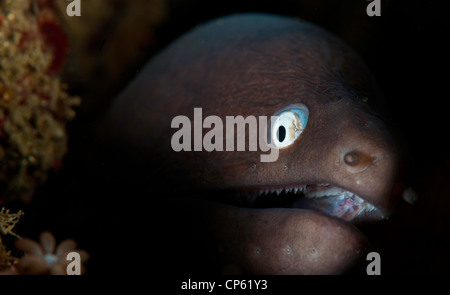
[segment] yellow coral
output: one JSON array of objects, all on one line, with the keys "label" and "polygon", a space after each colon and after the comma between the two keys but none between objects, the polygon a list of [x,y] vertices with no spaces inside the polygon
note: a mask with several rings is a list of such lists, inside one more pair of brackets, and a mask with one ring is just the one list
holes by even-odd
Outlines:
[{"label": "yellow coral", "polygon": [[68,121],[74,118],[75,114],[73,108],[80,103],[80,98],[69,95],[65,90],[66,86],[61,82],[59,77],[48,70],[53,58],[53,52],[47,47],[39,30],[38,23],[39,10],[34,1],[28,0],[5,1],[0,0],[0,202],[19,198],[23,200],[29,199],[37,186],[45,180],[50,169],[59,167],[61,161],[67,150],[67,135],[65,126]]},{"label": "yellow coral", "polygon": [[[23,215],[23,213],[20,209],[18,213],[10,213],[10,211],[9,210],[5,210],[5,208],[1,208],[0,211],[0,234],[7,235],[8,234],[18,237],[12,230],[19,221],[21,216]],[[1,243],[1,235],[0,236],[0,245]]]},{"label": "yellow coral", "polygon": [[8,209],[2,208],[0,210],[0,272],[7,269],[11,266],[11,259],[10,252],[7,252],[6,249],[2,243],[1,235],[5,235],[9,234],[19,238],[12,230],[19,221],[24,212],[20,211],[16,213],[10,213]]}]

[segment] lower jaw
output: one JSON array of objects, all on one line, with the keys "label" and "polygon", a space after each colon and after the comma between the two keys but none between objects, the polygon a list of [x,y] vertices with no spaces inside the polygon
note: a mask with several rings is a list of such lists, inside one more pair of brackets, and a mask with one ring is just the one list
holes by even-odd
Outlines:
[{"label": "lower jaw", "polygon": [[221,272],[227,273],[232,268],[234,273],[261,274],[336,274],[349,271],[361,260],[369,245],[368,241],[362,233],[354,225],[359,219],[347,220],[308,208],[305,204],[299,205],[299,200],[304,199],[299,195],[279,194],[275,200],[287,201],[283,204],[274,204],[270,196],[266,199],[250,200],[248,190],[239,190],[240,194],[233,191],[212,192],[197,194],[197,198],[192,199],[186,198],[180,205],[184,213],[189,215],[189,219],[198,221],[195,230],[202,234],[204,238],[209,240],[221,263]]}]

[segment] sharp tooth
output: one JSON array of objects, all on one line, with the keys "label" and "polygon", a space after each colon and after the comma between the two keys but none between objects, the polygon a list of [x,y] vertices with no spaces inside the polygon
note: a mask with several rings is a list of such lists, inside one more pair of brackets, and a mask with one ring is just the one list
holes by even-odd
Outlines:
[{"label": "sharp tooth", "polygon": [[278,194],[278,197],[281,192],[281,190],[279,189],[277,191],[276,189],[277,196]]},{"label": "sharp tooth", "polygon": [[296,195],[299,190],[298,188],[294,188],[294,192]]},{"label": "sharp tooth", "polygon": [[335,196],[344,195],[348,195],[348,193],[338,188],[332,188],[324,187],[323,189],[319,189],[311,191],[308,193],[308,197],[319,198],[324,197]]}]

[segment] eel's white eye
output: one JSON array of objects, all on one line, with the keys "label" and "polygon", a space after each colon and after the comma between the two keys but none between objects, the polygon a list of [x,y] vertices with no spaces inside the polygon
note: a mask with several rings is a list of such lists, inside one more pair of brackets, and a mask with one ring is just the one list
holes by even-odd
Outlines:
[{"label": "eel's white eye", "polygon": [[309,110],[305,105],[301,104],[295,104],[291,105],[276,113],[277,119],[273,122],[271,130],[271,138],[276,147],[280,149],[284,148],[291,145],[299,136],[304,130],[307,124],[309,115]]}]

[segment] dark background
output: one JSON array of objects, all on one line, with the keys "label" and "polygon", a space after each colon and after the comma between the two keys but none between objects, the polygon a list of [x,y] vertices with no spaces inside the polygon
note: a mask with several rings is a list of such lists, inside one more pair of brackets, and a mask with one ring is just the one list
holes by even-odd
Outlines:
[{"label": "dark background", "polygon": [[[26,205],[18,204],[16,208],[22,208],[26,214],[14,231],[26,237],[37,238],[42,230],[51,230],[58,239],[73,238],[79,242],[79,247],[88,250],[92,256],[88,265],[88,274],[115,273],[114,265],[126,266],[140,260],[146,263],[145,238],[158,239],[151,235],[156,224],[145,224],[145,214],[153,214],[158,208],[152,208],[146,196],[135,196],[111,194],[105,183],[98,182],[90,173],[90,167],[85,156],[90,150],[90,130],[114,96],[149,58],[177,37],[198,24],[216,17],[237,12],[265,12],[299,17],[319,25],[338,35],[359,53],[374,73],[386,98],[388,110],[402,134],[407,148],[405,152],[409,157],[408,178],[413,188],[419,195],[419,202],[413,206],[404,203],[389,221],[368,230],[370,239],[382,258],[382,274],[434,274],[446,272],[450,261],[449,219],[447,212],[450,201],[450,151],[447,136],[449,112],[447,108],[450,60],[450,44],[447,39],[450,35],[449,11],[445,1],[423,1],[382,0],[382,17],[368,17],[365,10],[369,2],[364,0],[347,1],[325,0],[248,1],[172,0],[168,2],[168,18],[154,29],[155,41],[147,50],[148,54],[135,69],[123,73],[122,83],[111,85],[96,85],[95,87],[109,89],[106,102],[94,108],[80,110],[76,119],[69,124],[69,153],[65,160],[62,171],[51,175],[49,180],[37,193],[32,203]],[[89,88],[74,88],[73,92],[89,98]],[[100,35],[97,40],[99,47],[105,39]]]}]

